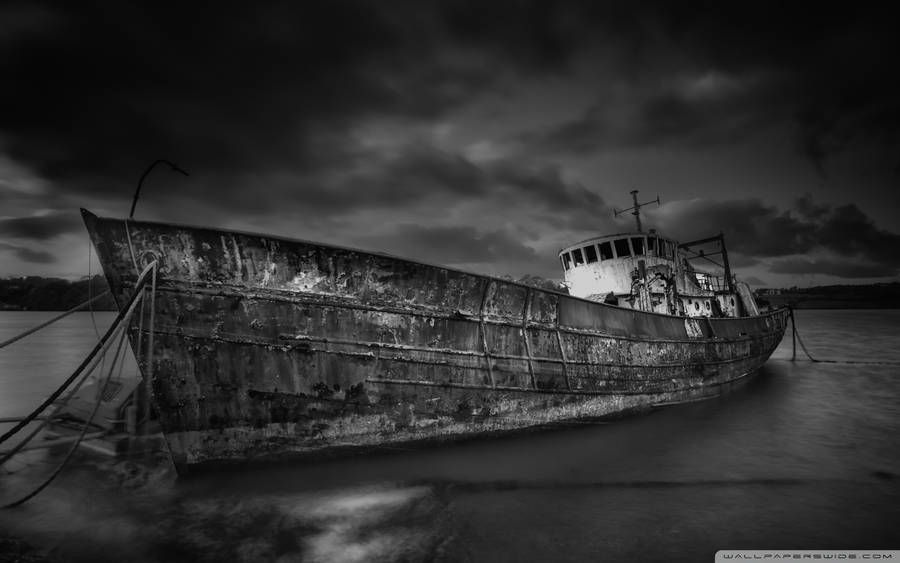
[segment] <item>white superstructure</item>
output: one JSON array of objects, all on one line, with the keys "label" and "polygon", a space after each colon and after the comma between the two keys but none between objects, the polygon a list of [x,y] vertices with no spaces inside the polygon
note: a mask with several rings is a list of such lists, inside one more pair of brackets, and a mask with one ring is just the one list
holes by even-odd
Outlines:
[{"label": "white superstructure", "polygon": [[[636,194],[634,212],[639,231],[595,237],[564,248],[559,254],[568,291],[574,296],[657,313],[698,317],[738,317],[758,312],[748,289],[738,285],[731,274],[722,235],[689,243],[681,244],[654,231],[642,232]],[[696,270],[688,260],[696,258],[704,258],[712,262],[709,256],[722,255],[724,276]],[[695,252],[690,247],[718,241],[720,249],[713,253]]]}]

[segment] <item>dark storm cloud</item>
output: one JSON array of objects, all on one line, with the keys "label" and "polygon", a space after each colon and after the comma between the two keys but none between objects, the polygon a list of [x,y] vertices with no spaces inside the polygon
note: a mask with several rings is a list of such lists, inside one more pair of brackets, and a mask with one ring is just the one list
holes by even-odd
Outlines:
[{"label": "dark storm cloud", "polygon": [[56,24],[55,15],[52,11],[35,3],[10,3],[4,6],[1,13],[4,17],[0,19],[0,45],[5,41],[12,41],[22,36],[26,36],[40,32]]},{"label": "dark storm cloud", "polygon": [[26,247],[0,242],[0,252],[7,251],[11,251],[21,260],[25,262],[37,264],[47,264],[56,262],[56,258],[51,254],[47,252],[30,249]]},{"label": "dark storm cloud", "polygon": [[749,276],[741,280],[749,284],[754,287],[763,287],[767,285],[765,281],[755,276]]},{"label": "dark storm cloud", "polygon": [[501,230],[490,229],[482,231],[473,227],[451,226],[427,226],[412,224],[402,224],[394,227],[389,233],[367,238],[367,243],[377,247],[386,247],[401,255],[417,258],[426,262],[441,264],[477,264],[510,262],[515,263],[533,263],[537,257],[536,251],[525,245],[515,236]]},{"label": "dark storm cloud", "polygon": [[[0,72],[13,87],[0,90],[0,100],[7,109],[0,118],[6,151],[45,177],[85,192],[126,197],[135,176],[152,158],[169,157],[191,171],[208,171],[193,187],[211,198],[236,187],[244,173],[332,170],[341,166],[349,129],[369,115],[431,120],[492,89],[506,72],[522,74],[563,73],[596,50],[613,52],[613,62],[640,98],[628,123],[613,122],[600,105],[582,119],[532,136],[542,143],[569,152],[611,143],[645,144],[683,137],[694,144],[738,137],[775,111],[795,114],[801,129],[800,147],[817,162],[853,139],[897,140],[898,112],[897,78],[882,54],[897,44],[894,33],[878,14],[849,9],[789,9],[781,4],[738,7],[635,4],[627,8],[587,2],[407,2],[380,4],[346,1],[271,4],[262,10],[224,4],[213,9],[191,3],[172,9],[160,3],[36,6],[20,3],[1,8],[5,28],[15,31],[6,38]],[[678,91],[652,89],[642,75],[667,69],[671,52],[685,54],[672,71],[717,70],[739,81],[737,88],[720,96],[690,98]],[[755,76],[769,76],[759,84],[746,81]]]},{"label": "dark storm cloud", "polygon": [[209,194],[234,187],[221,182],[244,171],[317,170],[341,166],[348,131],[367,116],[432,119],[492,88],[502,71],[527,72],[556,65],[569,57],[571,40],[556,23],[568,12],[563,6],[533,2],[496,5],[489,9],[474,4],[401,2],[384,5],[343,0],[333,2],[268,4],[264,10],[222,5],[212,9],[191,3],[171,9],[159,3],[34,7],[24,4],[5,6],[0,14],[8,27],[22,30],[5,44],[0,72],[13,87],[0,90],[0,101],[9,109],[0,118],[5,149],[14,158],[32,167],[40,175],[86,192],[120,194],[153,158],[166,157],[193,171],[210,170]]},{"label": "dark storm cloud", "polygon": [[[747,80],[748,84],[734,83],[731,79],[712,74],[698,79],[698,84],[684,84],[679,88],[671,87],[664,91],[643,92],[636,88],[632,100],[619,103],[615,100],[604,100],[591,107],[580,117],[537,131],[527,131],[516,139],[525,146],[544,154],[591,154],[605,149],[654,146],[673,144],[684,146],[708,146],[738,142],[779,116],[766,101],[774,97],[779,81],[776,77],[759,77]],[[700,92],[691,92],[694,87]]]},{"label": "dark storm cloud", "polygon": [[46,240],[66,233],[78,231],[82,228],[82,223],[79,217],[72,213],[57,213],[38,216],[20,217],[0,219],[0,236],[6,236],[14,238],[24,238],[40,240]]},{"label": "dark storm cloud", "polygon": [[[513,157],[496,159],[486,162],[476,162],[459,153],[441,149],[426,143],[403,144],[390,154],[373,150],[356,149],[348,159],[345,169],[339,172],[328,170],[310,171],[269,184],[267,189],[299,198],[296,205],[330,215],[344,215],[364,210],[410,208],[422,202],[438,202],[459,203],[467,200],[484,201],[487,208],[498,201],[501,206],[517,205],[545,212],[549,221],[566,214],[566,221],[577,227],[594,225],[597,216],[609,215],[609,208],[600,196],[577,183],[566,181],[559,166],[535,163],[526,159]],[[284,201],[260,198],[258,192],[249,189],[223,192],[207,204],[246,211],[262,207],[276,209]],[[163,194],[146,196],[162,202]],[[184,193],[180,197],[194,197]],[[246,185],[253,185],[249,178]]]},{"label": "dark storm cloud", "polygon": [[[742,262],[762,258],[794,257],[775,260],[771,271],[778,273],[825,273],[842,277],[866,277],[895,275],[900,269],[900,235],[879,228],[855,205],[834,206],[817,204],[808,193],[796,201],[792,209],[782,211],[754,199],[719,201],[694,200],[682,205],[652,213],[663,232],[683,241],[702,238],[721,230],[724,234],[730,251],[740,253]],[[815,260],[795,256],[822,251],[841,257],[841,260]]]},{"label": "dark storm cloud", "polygon": [[5,44],[0,71],[16,87],[0,89],[0,103],[15,110],[0,113],[0,148],[50,183],[47,199],[66,195],[68,202],[96,201],[125,213],[139,173],[155,158],[170,158],[192,174],[187,179],[159,169],[146,179],[137,214],[145,217],[150,207],[171,218],[203,212],[203,222],[214,222],[239,210],[241,214],[261,216],[291,208],[307,213],[341,215],[363,208],[402,207],[441,197],[476,198],[500,187],[555,211],[572,202],[602,205],[598,198],[582,188],[567,186],[555,165],[510,160],[488,166],[474,164],[462,156],[411,143],[398,154],[358,146],[357,126],[369,118],[429,122],[491,89],[503,72],[543,72],[571,57],[573,43],[568,35],[558,36],[566,10],[536,2],[511,13],[508,6],[477,10],[481,20],[504,24],[480,26],[465,17],[476,5],[404,3],[376,7],[368,2],[340,2],[270,5],[264,10],[187,5],[171,11],[159,4],[34,7],[23,4],[2,8],[2,19],[19,31]]},{"label": "dark storm cloud", "polygon": [[[773,121],[794,124],[797,148],[824,175],[826,159],[852,145],[894,147],[900,140],[900,82],[891,53],[900,51],[900,40],[884,7],[840,5],[809,7],[779,3],[693,5],[680,3],[629,6],[630,12],[587,9],[585,20],[600,26],[594,42],[616,54],[615,85],[627,84],[621,100],[609,97],[615,88],[599,91],[596,105],[577,119],[523,134],[519,140],[554,153],[591,152],[614,146],[640,146],[678,143],[689,146],[736,141]],[[679,82],[690,76],[700,77],[707,73],[707,79],[720,78],[719,83],[698,81],[693,87],[677,88]]]},{"label": "dark storm cloud", "polygon": [[357,171],[343,179],[337,190],[323,191],[317,194],[318,203],[330,204],[337,195],[343,193],[356,195],[346,198],[340,198],[337,203],[350,206],[391,205],[416,202],[426,198],[442,195],[458,198],[482,196],[487,188],[487,174],[476,165],[460,155],[423,144],[405,145],[393,155],[387,156],[374,151],[358,159],[366,164]]},{"label": "dark storm cloud", "polygon": [[451,2],[433,3],[437,8],[442,25],[453,39],[462,43],[476,46],[481,50],[499,53],[503,59],[519,67],[555,72],[565,69],[580,48],[591,41],[592,32],[597,30],[599,22],[593,17],[591,3],[576,1],[567,2],[545,1],[506,1],[484,2],[476,0],[464,0]]},{"label": "dark storm cloud", "polygon": [[333,148],[340,146],[345,131],[361,116],[383,114],[431,118],[468,98],[471,90],[487,87],[491,74],[479,65],[439,59],[442,46],[424,29],[408,28],[399,4],[390,13],[363,2],[286,3],[260,11],[222,6],[181,5],[173,11],[155,2],[142,7],[113,2],[101,8],[85,6],[57,7],[54,26],[27,35],[6,46],[0,69],[10,87],[0,90],[0,101],[9,109],[0,118],[7,152],[49,180],[75,181],[79,189],[94,192],[121,189],[118,182],[129,181],[155,156],[170,157],[189,169],[222,171],[299,169],[332,165]]},{"label": "dark storm cloud", "polygon": [[854,204],[832,208],[815,233],[817,244],[843,255],[857,255],[894,266],[900,265],[900,235],[879,228]]},{"label": "dark storm cloud", "polygon": [[495,161],[484,165],[492,180],[500,184],[514,187],[523,193],[532,196],[550,210],[576,214],[578,209],[584,209],[595,215],[608,214],[609,208],[599,195],[576,183],[568,183],[563,179],[560,167],[555,165],[545,165],[537,166],[518,160],[507,159]]},{"label": "dark storm cloud", "polygon": [[895,58],[887,54],[900,51],[900,38],[895,32],[888,5],[821,5],[812,10],[808,6],[779,3],[755,3],[737,7],[720,4],[694,14],[685,14],[675,26],[683,31],[684,44],[713,64],[739,73],[757,69],[772,69],[788,79],[784,86],[785,105],[792,110],[799,128],[799,147],[821,171],[827,157],[853,143],[897,144],[900,128],[900,79],[894,70]]},{"label": "dark storm cloud", "polygon": [[682,205],[657,212],[648,212],[654,216],[661,231],[682,241],[704,238],[722,231],[730,248],[742,254],[757,257],[773,257],[790,255],[809,251],[813,247],[816,225],[799,220],[788,211],[781,211],[756,199],[726,201],[692,200]]},{"label": "dark storm cloud", "polygon": [[817,204],[814,200],[811,194],[808,193],[795,200],[795,209],[801,216],[807,219],[816,221],[821,219],[828,215],[830,208],[828,205]]},{"label": "dark storm cloud", "polygon": [[729,262],[732,267],[739,268],[746,268],[760,264],[760,260],[752,256],[743,253],[740,248],[729,245]]},{"label": "dark storm cloud", "polygon": [[770,272],[784,274],[824,274],[844,278],[877,278],[895,276],[900,269],[896,264],[854,261],[854,260],[841,261],[831,260],[818,260],[803,258],[796,258],[792,259],[782,259],[774,261],[770,267]]}]

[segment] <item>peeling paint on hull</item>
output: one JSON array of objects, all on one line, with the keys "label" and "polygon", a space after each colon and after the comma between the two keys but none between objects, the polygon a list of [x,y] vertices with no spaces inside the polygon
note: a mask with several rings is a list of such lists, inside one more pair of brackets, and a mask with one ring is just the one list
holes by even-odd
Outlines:
[{"label": "peeling paint on hull", "polygon": [[[122,304],[134,286],[140,265],[158,260],[153,353],[153,401],[177,466],[421,440],[434,440],[517,429],[581,418],[606,416],[663,403],[702,399],[757,371],[779,343],[786,328],[787,310],[738,319],[689,319],[619,308],[497,279],[377,254],[309,242],[176,225],[101,218],[82,212],[114,297]],[[142,329],[135,323],[129,336],[135,349]],[[146,374],[146,354],[136,353]]]}]

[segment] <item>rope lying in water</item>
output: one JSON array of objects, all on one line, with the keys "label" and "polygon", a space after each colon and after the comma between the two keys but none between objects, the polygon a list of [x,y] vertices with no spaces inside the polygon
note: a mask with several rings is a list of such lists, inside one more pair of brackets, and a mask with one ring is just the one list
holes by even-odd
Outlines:
[{"label": "rope lying in water", "polygon": [[14,337],[0,343],[0,349],[5,347],[56,322],[57,321],[74,313],[109,294],[108,290],[96,296],[95,296],[67,311],[53,318]]},{"label": "rope lying in water", "polygon": [[106,347],[106,342],[116,330],[124,318],[132,313],[136,304],[147,281],[147,277],[151,270],[155,270],[156,262],[153,262],[145,268],[138,279],[133,293],[101,340],[76,369],[63,383],[60,387],[49,396],[46,400],[27,416],[0,437],[0,444],[6,441],[38,416],[64,392],[82,373],[102,349]]},{"label": "rope lying in water", "polygon": [[[21,450],[50,423],[55,420],[69,402],[76,394],[101,362],[98,356],[85,371],[75,385],[71,388],[62,401],[58,403],[52,413],[45,417],[41,417],[41,423],[16,445],[8,451],[2,452],[2,457],[0,457],[0,467],[8,461]],[[106,344],[103,350],[104,353],[113,339],[109,339]]]},{"label": "rope lying in water", "polygon": [[[95,358],[92,364],[84,373],[81,378],[56,407],[51,414],[45,417],[38,417],[42,422],[32,432],[11,449],[1,454],[0,461],[0,466],[2,466],[21,450],[50,423],[57,419],[60,414],[93,372],[101,362],[99,358]],[[119,336],[119,342],[109,372],[108,381],[111,376],[122,349],[126,333],[126,328],[133,314],[124,318],[117,333],[105,343],[101,356],[104,357],[107,350],[112,341]],[[97,401],[100,402],[102,394],[105,390],[106,384],[102,389],[98,389]]]},{"label": "rope lying in water", "polygon": [[[20,505],[26,502],[38,494],[51,484],[54,479],[60,474],[82,442],[98,411],[102,401],[98,397],[89,416],[85,421],[78,438],[74,441],[66,455],[53,472],[38,486],[29,493],[10,503],[0,506],[0,509],[9,509]],[[121,349],[124,341],[126,337],[127,331],[124,326],[130,319],[130,314],[123,323],[119,343],[116,352],[117,357]],[[104,392],[110,381],[114,370],[115,362],[115,357],[101,389],[101,394]]]},{"label": "rope lying in water", "polygon": [[854,360],[844,360],[822,359],[814,358],[807,349],[796,326],[796,322],[793,308],[789,308],[792,327],[792,334],[793,342],[792,357],[790,361],[796,361],[796,344],[799,343],[801,348],[811,362],[818,363],[841,364],[883,365],[899,366],[900,362],[896,361],[876,361]]},{"label": "rope lying in water", "polygon": [[[31,492],[15,501],[1,506],[0,509],[9,509],[23,504],[44,490],[62,471],[85,437],[102,402],[101,397],[112,378],[116,363],[127,335],[128,325],[139,302],[143,302],[144,291],[146,283],[146,274],[152,270],[152,291],[155,292],[156,280],[156,261],[146,267],[140,276],[127,306],[127,310],[119,314],[110,328],[98,344],[104,352],[115,338],[120,337],[116,352],[91,413],[85,422],[79,435],[70,448],[66,455],[50,476]],[[68,395],[65,402],[72,398],[77,390],[99,363],[95,357],[91,368],[84,375],[75,388]],[[37,432],[36,430],[12,450],[5,455],[0,465],[9,459],[27,443]],[[71,378],[57,391],[56,396],[71,382]],[[96,355],[97,350],[96,346],[85,362],[89,361],[91,357]],[[83,363],[76,372],[80,372]],[[151,302],[155,296],[151,294]],[[44,404],[38,409],[43,410]]]}]

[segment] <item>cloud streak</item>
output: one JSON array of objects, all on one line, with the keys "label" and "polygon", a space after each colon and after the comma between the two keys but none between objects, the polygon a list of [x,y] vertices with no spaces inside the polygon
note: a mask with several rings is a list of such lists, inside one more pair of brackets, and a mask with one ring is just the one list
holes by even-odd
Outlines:
[{"label": "cloud streak", "polygon": [[14,238],[38,240],[46,240],[64,234],[80,230],[83,226],[81,220],[74,212],[55,212],[45,215],[35,216],[6,218],[0,219],[0,236],[6,236]]},{"label": "cloud streak", "polygon": [[31,249],[23,246],[0,242],[0,252],[7,251],[11,252],[24,262],[35,264],[53,264],[57,259],[49,252]]},{"label": "cloud streak", "polygon": [[[819,273],[845,278],[871,278],[897,275],[900,270],[900,235],[877,227],[855,204],[834,206],[816,203],[809,193],[796,200],[790,209],[780,210],[755,199],[723,201],[694,200],[665,205],[658,211],[648,212],[664,232],[685,241],[701,238],[712,228],[721,228],[731,252],[739,254],[736,263],[752,263],[760,259],[772,259],[770,272],[786,274],[806,274]],[[831,258],[812,258],[803,255],[824,253]]]}]

